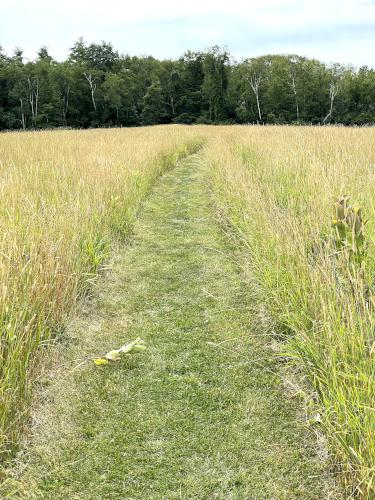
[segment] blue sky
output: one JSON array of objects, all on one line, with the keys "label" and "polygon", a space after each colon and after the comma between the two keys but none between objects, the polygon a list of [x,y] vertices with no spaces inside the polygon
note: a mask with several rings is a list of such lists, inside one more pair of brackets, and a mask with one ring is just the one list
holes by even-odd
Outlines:
[{"label": "blue sky", "polygon": [[67,0],[58,2],[51,0],[0,0],[0,43],[9,54],[16,45],[23,48],[26,57],[33,59],[38,48],[45,44],[53,56],[58,59],[66,57],[69,48],[81,35],[88,42],[105,40],[111,42],[121,52],[133,55],[148,54],[164,58],[176,58],[188,49],[197,50],[216,44],[227,47],[236,59],[272,53],[293,53],[317,58],[326,62],[342,62],[356,66],[367,65],[375,67],[375,0],[191,0],[183,2],[176,0],[131,0],[106,0],[100,3],[93,0]]}]

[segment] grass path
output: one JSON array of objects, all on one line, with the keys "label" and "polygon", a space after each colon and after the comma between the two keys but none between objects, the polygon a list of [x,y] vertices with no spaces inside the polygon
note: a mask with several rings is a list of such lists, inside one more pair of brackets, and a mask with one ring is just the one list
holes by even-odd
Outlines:
[{"label": "grass path", "polygon": [[[29,456],[21,457],[26,466],[18,471],[27,498],[66,499],[311,499],[326,498],[324,481],[313,477],[322,474],[323,468],[314,451],[314,441],[297,417],[296,402],[286,396],[270,351],[255,312],[251,315],[252,301],[248,287],[237,270],[231,251],[215,222],[198,154],[185,160],[173,171],[165,175],[146,202],[130,242],[121,249],[113,263],[112,270],[99,286],[96,298],[86,306],[85,314],[71,324],[62,349],[61,367],[45,381],[44,400],[34,417],[34,434],[28,446]],[[96,368],[89,363],[71,372],[82,356],[106,352],[139,335],[147,342],[148,349],[115,365]],[[231,340],[216,347],[210,344]]]}]

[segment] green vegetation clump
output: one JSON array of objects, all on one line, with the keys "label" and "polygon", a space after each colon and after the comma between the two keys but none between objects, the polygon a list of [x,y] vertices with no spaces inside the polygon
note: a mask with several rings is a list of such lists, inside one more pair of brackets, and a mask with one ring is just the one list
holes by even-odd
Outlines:
[{"label": "green vegetation clump", "polygon": [[354,208],[349,205],[349,196],[341,196],[335,203],[335,217],[332,222],[334,230],[334,246],[338,253],[347,253],[349,262],[353,262],[361,268],[365,262],[366,250],[364,235],[365,222],[362,216],[362,212],[360,208]]}]

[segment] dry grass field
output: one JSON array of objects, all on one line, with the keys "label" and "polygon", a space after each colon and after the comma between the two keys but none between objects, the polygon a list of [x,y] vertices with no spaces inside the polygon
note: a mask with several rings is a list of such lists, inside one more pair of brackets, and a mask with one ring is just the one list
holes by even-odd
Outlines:
[{"label": "dry grass field", "polygon": [[207,157],[216,201],[223,221],[232,227],[236,236],[248,253],[247,265],[259,286],[259,293],[285,341],[283,353],[289,360],[297,362],[315,393],[312,403],[315,408],[315,418],[324,430],[343,470],[348,471],[350,478],[356,477],[356,492],[367,498],[374,493],[375,455],[375,300],[375,129],[284,127],[244,127],[233,130],[224,142],[219,136],[208,148]]},{"label": "dry grass field", "polygon": [[37,373],[35,353],[62,329],[78,298],[87,293],[109,254],[112,240],[126,236],[143,197],[158,176],[175,163],[177,158],[187,154],[196,147],[196,132],[188,128],[162,128],[146,129],[12,133],[0,134],[0,162],[1,174],[0,197],[1,224],[0,257],[0,310],[1,326],[0,349],[0,452],[6,453],[18,440],[30,400],[30,383]]},{"label": "dry grass field", "polygon": [[38,363],[44,361],[50,340],[63,336],[64,327],[80,299],[89,293],[110,255],[113,243],[129,234],[143,199],[160,175],[175,165],[178,159],[200,150],[199,159],[193,165],[205,176],[211,204],[222,227],[238,250],[233,254],[238,266],[255,285],[254,300],[264,305],[278,343],[280,362],[288,364],[299,382],[295,388],[296,397],[303,396],[309,426],[323,430],[336,465],[333,473],[343,480],[351,497],[373,498],[375,487],[375,245],[375,128],[244,126],[159,126],[135,129],[10,133],[0,134],[0,166],[1,170],[0,311],[1,325],[0,348],[0,450],[5,457],[18,442],[27,422],[33,383],[38,375]]}]

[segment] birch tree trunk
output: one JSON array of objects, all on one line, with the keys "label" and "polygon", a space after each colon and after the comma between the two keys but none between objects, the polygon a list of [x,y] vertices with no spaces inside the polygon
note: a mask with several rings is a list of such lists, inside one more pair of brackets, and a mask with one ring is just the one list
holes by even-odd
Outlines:
[{"label": "birch tree trunk", "polygon": [[93,106],[95,111],[97,110],[95,99],[95,92],[97,87],[96,83],[96,79],[90,74],[84,73],[84,75],[89,84],[91,93],[91,97]]},{"label": "birch tree trunk", "polygon": [[261,77],[256,75],[253,75],[250,79],[250,85],[253,91],[256,98],[257,107],[259,119],[260,122],[262,122],[262,117],[260,105],[259,94],[259,88],[261,81]]},{"label": "birch tree trunk", "polygon": [[24,99],[20,98],[21,114],[21,124],[24,131],[26,128],[26,116],[24,112],[23,104],[23,100]]},{"label": "birch tree trunk", "polygon": [[32,80],[30,77],[27,78],[29,90],[29,100],[31,111],[33,124],[35,128],[36,126],[37,118],[38,114],[38,110],[39,90],[39,81],[37,77]]},{"label": "birch tree trunk", "polygon": [[323,124],[325,124],[329,119],[328,123],[330,123],[332,118],[334,102],[338,92],[338,85],[336,84],[332,81],[330,84],[329,89],[330,105],[329,110],[327,114],[323,120]]},{"label": "birch tree trunk", "polygon": [[296,113],[297,122],[299,122],[299,107],[297,91],[296,86],[295,80],[295,76],[292,72],[291,77],[291,83],[294,96],[295,97]]}]

